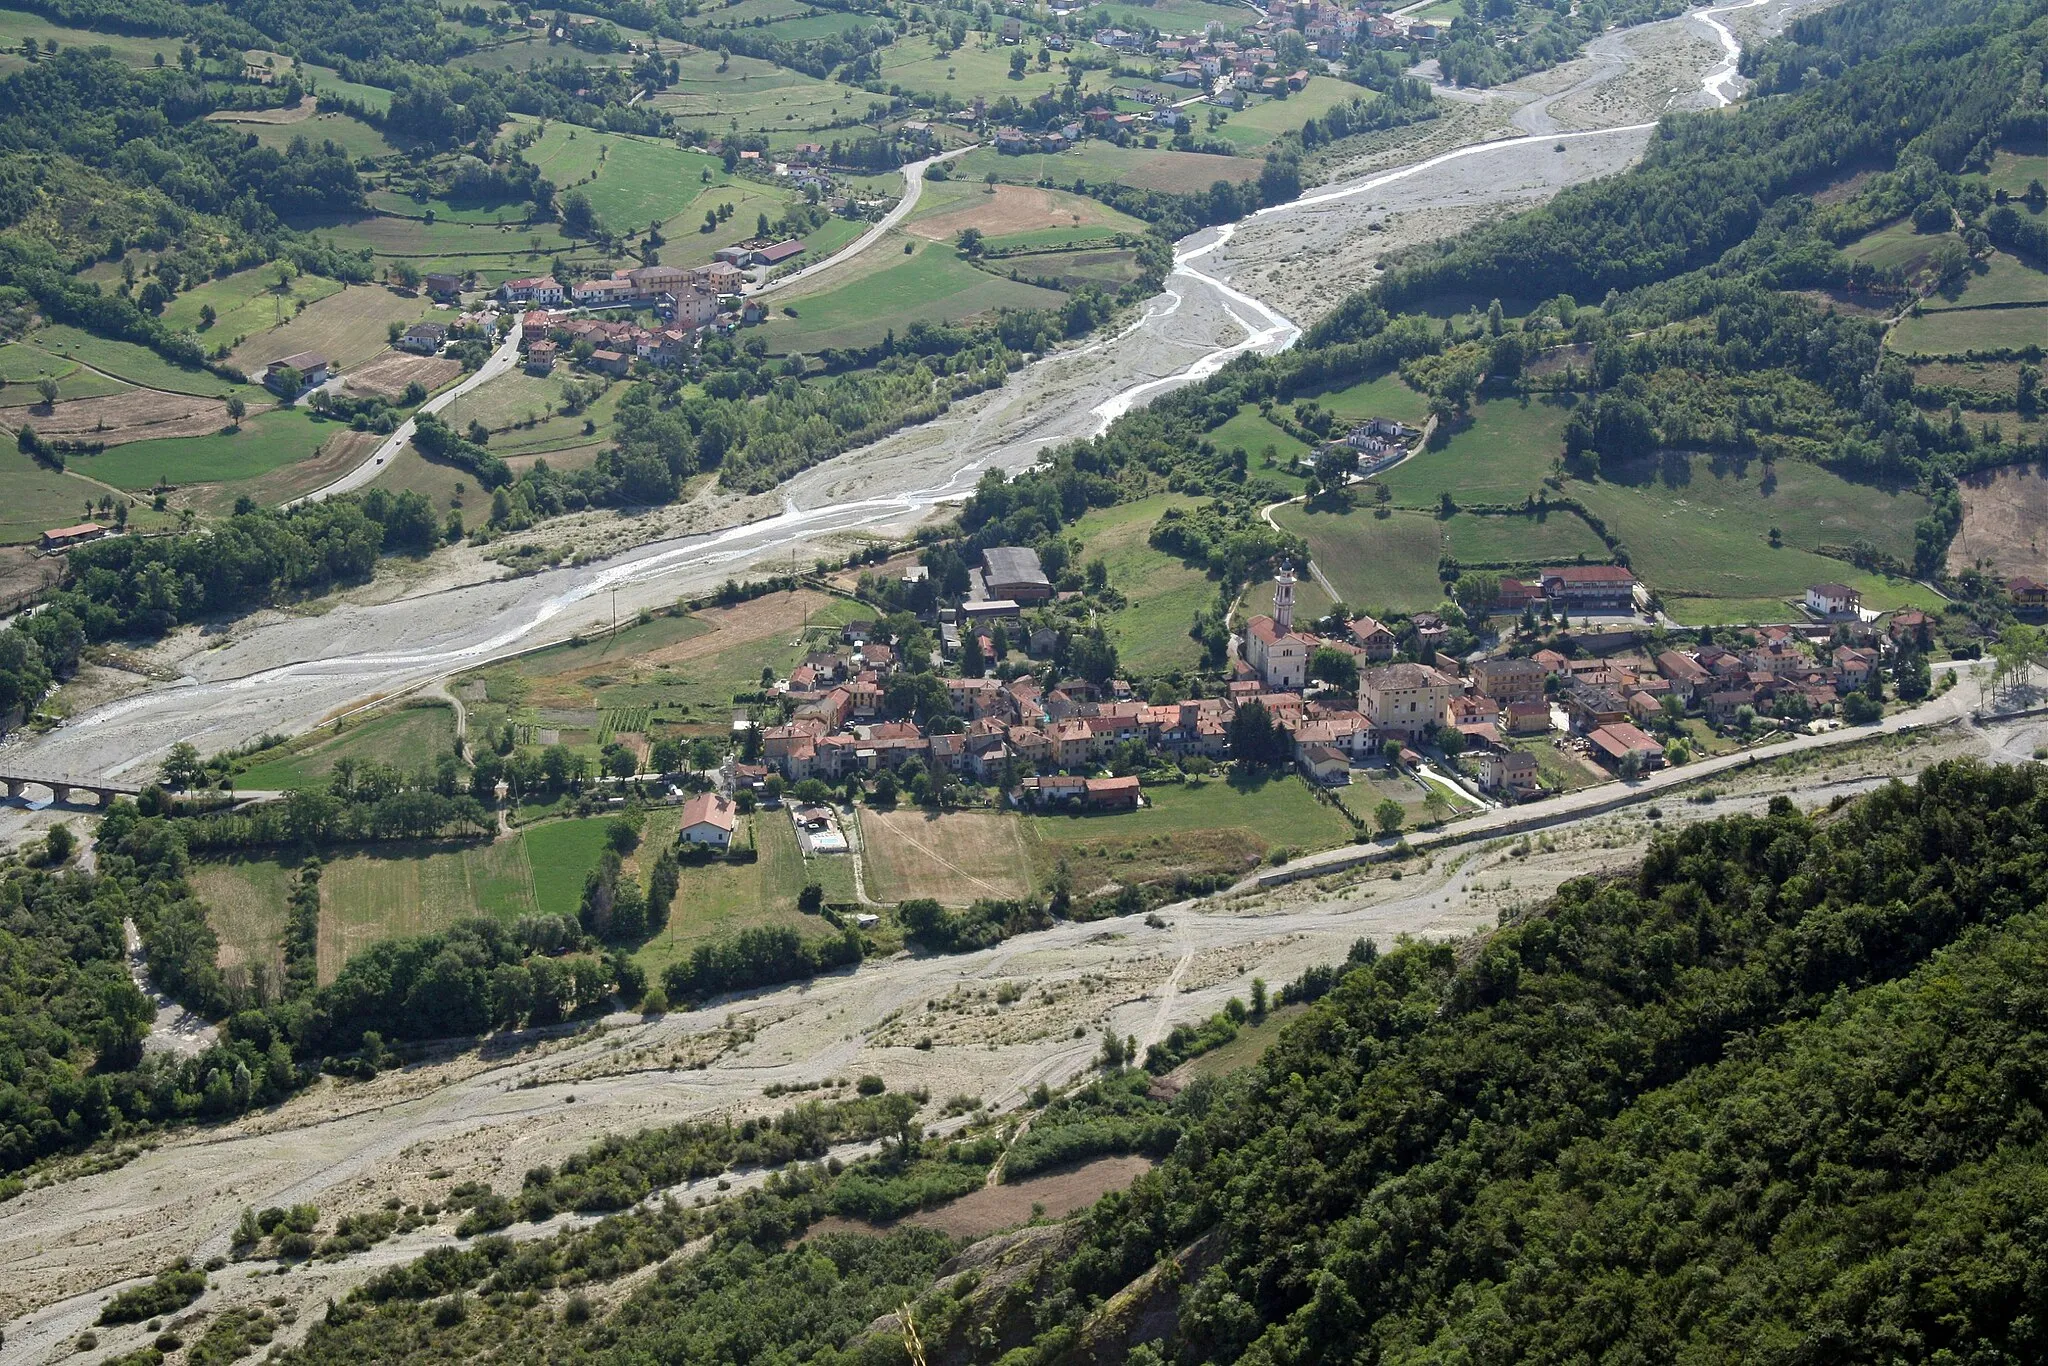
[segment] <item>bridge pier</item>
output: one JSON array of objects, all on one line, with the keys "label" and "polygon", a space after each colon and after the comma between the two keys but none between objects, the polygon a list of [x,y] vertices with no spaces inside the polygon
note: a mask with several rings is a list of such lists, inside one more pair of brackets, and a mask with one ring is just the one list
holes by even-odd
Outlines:
[{"label": "bridge pier", "polygon": [[67,784],[52,782],[47,785],[52,793],[53,804],[60,805],[68,804],[70,797],[71,787]]},{"label": "bridge pier", "polygon": [[10,778],[1,780],[5,783],[6,794],[9,799],[18,799],[25,784],[20,780]]}]

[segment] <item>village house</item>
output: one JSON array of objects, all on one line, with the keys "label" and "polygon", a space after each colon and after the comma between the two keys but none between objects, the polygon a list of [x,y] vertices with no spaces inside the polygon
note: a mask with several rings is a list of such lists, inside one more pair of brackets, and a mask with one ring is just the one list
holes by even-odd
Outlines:
[{"label": "village house", "polygon": [[690,798],[682,807],[678,839],[685,843],[720,848],[729,847],[737,824],[737,809],[731,798],[722,793],[706,792]]},{"label": "village house", "polygon": [[1332,746],[1321,744],[1312,744],[1300,748],[1295,762],[1307,781],[1322,786],[1340,786],[1351,782],[1351,764],[1348,756]]},{"label": "village house", "polygon": [[1676,651],[1665,651],[1656,656],[1656,666],[1659,673],[1671,683],[1674,691],[1689,707],[1700,691],[1710,683],[1712,675],[1694,659]]},{"label": "village house", "polygon": [[1503,747],[1486,749],[1478,758],[1479,779],[1482,789],[1490,793],[1508,793],[1519,796],[1535,791],[1538,786],[1537,765],[1534,755],[1524,750]]},{"label": "village house", "polygon": [[1428,728],[1444,724],[1450,698],[1458,691],[1457,684],[1432,667],[1418,664],[1402,663],[1362,671],[1360,683],[1360,709],[1376,730],[1409,739],[1420,737]]},{"label": "village house", "polygon": [[520,303],[546,307],[564,303],[565,289],[552,275],[507,280],[499,286],[497,293],[500,302],[505,304]]},{"label": "village house", "polygon": [[1877,666],[1876,656],[1869,651],[1852,647],[1846,647],[1835,650],[1832,661],[1843,686],[1851,689],[1864,687],[1869,681]]},{"label": "village house", "polygon": [[1482,693],[1501,702],[1523,701],[1543,697],[1548,671],[1543,666],[1528,658],[1493,657],[1476,661],[1471,666],[1471,674],[1474,685]]},{"label": "village house", "polygon": [[1576,614],[1632,612],[1636,580],[1632,571],[1623,566],[1584,565],[1545,569],[1541,576],[1543,591],[1555,606]]},{"label": "village house", "polygon": [[438,355],[448,338],[449,330],[445,324],[430,322],[415,324],[404,331],[397,343],[401,349],[424,355]]},{"label": "village house", "polygon": [[1805,592],[1804,603],[1807,610],[1820,618],[1858,615],[1861,604],[1858,590],[1836,583],[1810,585]]},{"label": "village house", "polygon": [[1393,659],[1398,650],[1398,639],[1389,628],[1370,616],[1360,615],[1349,622],[1349,630],[1362,649],[1366,658],[1379,663]]},{"label": "village house", "polygon": [[530,342],[526,347],[525,368],[529,374],[546,375],[552,372],[560,350],[556,343],[546,340]]},{"label": "village house", "polygon": [[1544,699],[1508,702],[1503,710],[1508,733],[1517,735],[1547,732],[1552,728],[1553,720],[1549,703]]},{"label": "village house", "polygon": [[1576,681],[1566,685],[1562,693],[1562,699],[1572,729],[1581,733],[1588,733],[1603,726],[1625,722],[1629,714],[1626,702],[1610,688]]},{"label": "village house", "polygon": [[580,282],[570,289],[570,298],[577,306],[588,308],[607,308],[631,304],[637,295],[637,289],[631,280],[622,278],[598,278]]},{"label": "village house", "polygon": [[2029,615],[2038,614],[2048,610],[2048,586],[2026,576],[2014,576],[2007,581],[2006,589],[2016,611]]},{"label": "village house", "polygon": [[1587,737],[1596,755],[1618,769],[1628,761],[1628,756],[1635,755],[1640,771],[1646,772],[1663,764],[1662,750],[1655,740],[1633,724],[1625,721],[1619,721],[1596,727]]},{"label": "village house", "polygon": [[458,275],[447,273],[432,272],[425,275],[423,281],[425,292],[431,297],[440,301],[452,301],[459,297],[462,289],[462,278]]}]

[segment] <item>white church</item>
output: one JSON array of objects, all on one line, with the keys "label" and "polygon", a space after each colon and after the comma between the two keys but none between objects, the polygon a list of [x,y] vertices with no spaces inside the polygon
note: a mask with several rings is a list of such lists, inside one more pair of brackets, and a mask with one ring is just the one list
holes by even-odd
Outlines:
[{"label": "white church", "polygon": [[1283,562],[1276,576],[1273,615],[1253,617],[1247,625],[1244,641],[1245,660],[1267,688],[1275,690],[1300,690],[1305,686],[1311,657],[1319,642],[1315,637],[1293,631],[1294,587],[1297,581],[1290,564]]}]

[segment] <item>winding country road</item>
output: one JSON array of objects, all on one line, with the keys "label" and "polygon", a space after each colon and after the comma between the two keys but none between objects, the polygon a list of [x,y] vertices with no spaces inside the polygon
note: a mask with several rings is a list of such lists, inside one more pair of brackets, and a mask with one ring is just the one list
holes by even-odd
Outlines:
[{"label": "winding country road", "polygon": [[755,297],[775,292],[838,268],[869,249],[914,212],[923,192],[926,171],[933,165],[964,155],[978,147],[978,143],[969,145],[904,165],[901,169],[905,182],[904,194],[893,208],[852,243],[834,255],[760,287],[751,293]]},{"label": "winding country road", "polygon": [[[331,483],[286,503],[286,507],[315,502],[357,490],[372,482],[383,470],[389,460],[400,452],[411,439],[416,429],[415,418],[408,418],[361,463]],[[513,325],[500,345],[479,369],[455,386],[427,400],[419,409],[418,413],[437,413],[471,391],[509,372],[519,364],[519,348],[523,333],[523,320],[515,316]]]}]

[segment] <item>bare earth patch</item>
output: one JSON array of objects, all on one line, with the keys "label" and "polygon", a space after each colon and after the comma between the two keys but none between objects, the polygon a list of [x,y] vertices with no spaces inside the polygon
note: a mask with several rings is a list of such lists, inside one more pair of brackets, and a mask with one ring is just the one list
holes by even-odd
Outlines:
[{"label": "bare earth patch", "polygon": [[2048,572],[2048,496],[2048,478],[2035,466],[2022,464],[1963,477],[1960,488],[1964,509],[1963,525],[1949,548],[1949,571],[1956,572],[1983,563],[2004,575],[2021,574],[2040,576]]},{"label": "bare earth patch", "polygon": [[1059,194],[1036,187],[1000,185],[994,195],[979,194],[970,202],[947,212],[906,223],[906,231],[939,242],[953,239],[971,226],[990,236],[1043,229],[1088,226],[1109,221],[1108,214],[1094,201]]},{"label": "bare earth patch", "polygon": [[298,104],[287,108],[263,110],[220,110],[205,116],[210,122],[286,125],[302,122],[312,117],[318,110],[318,102],[314,97],[302,97]]},{"label": "bare earth patch", "polygon": [[43,408],[3,410],[8,413],[18,413],[44,437],[99,442],[111,446],[140,440],[211,435],[230,425],[225,405],[222,400],[143,389],[113,395],[60,402],[47,412]]},{"label": "bare earth patch", "polygon": [[408,384],[416,381],[430,392],[448,383],[462,372],[461,363],[453,359],[394,352],[362,364],[348,374],[343,386],[349,393],[394,399],[403,392]]},{"label": "bare earth patch", "polygon": [[927,896],[951,905],[965,905],[981,898],[1006,899],[1030,894],[1029,857],[1022,843],[1021,823],[1014,817],[995,813],[959,812],[934,819],[921,810],[905,808],[892,811],[868,810],[862,813],[860,831],[873,896],[888,902]]},{"label": "bare earth patch", "polygon": [[1130,1155],[1098,1158],[1067,1170],[1046,1173],[1017,1182],[989,1186],[932,1209],[912,1214],[893,1224],[879,1225],[833,1216],[811,1226],[807,1239],[833,1233],[876,1234],[898,1226],[932,1227],[959,1239],[973,1239],[1028,1222],[1035,1217],[1059,1219],[1090,1205],[1108,1192],[1125,1189],[1155,1165],[1150,1159]]}]

